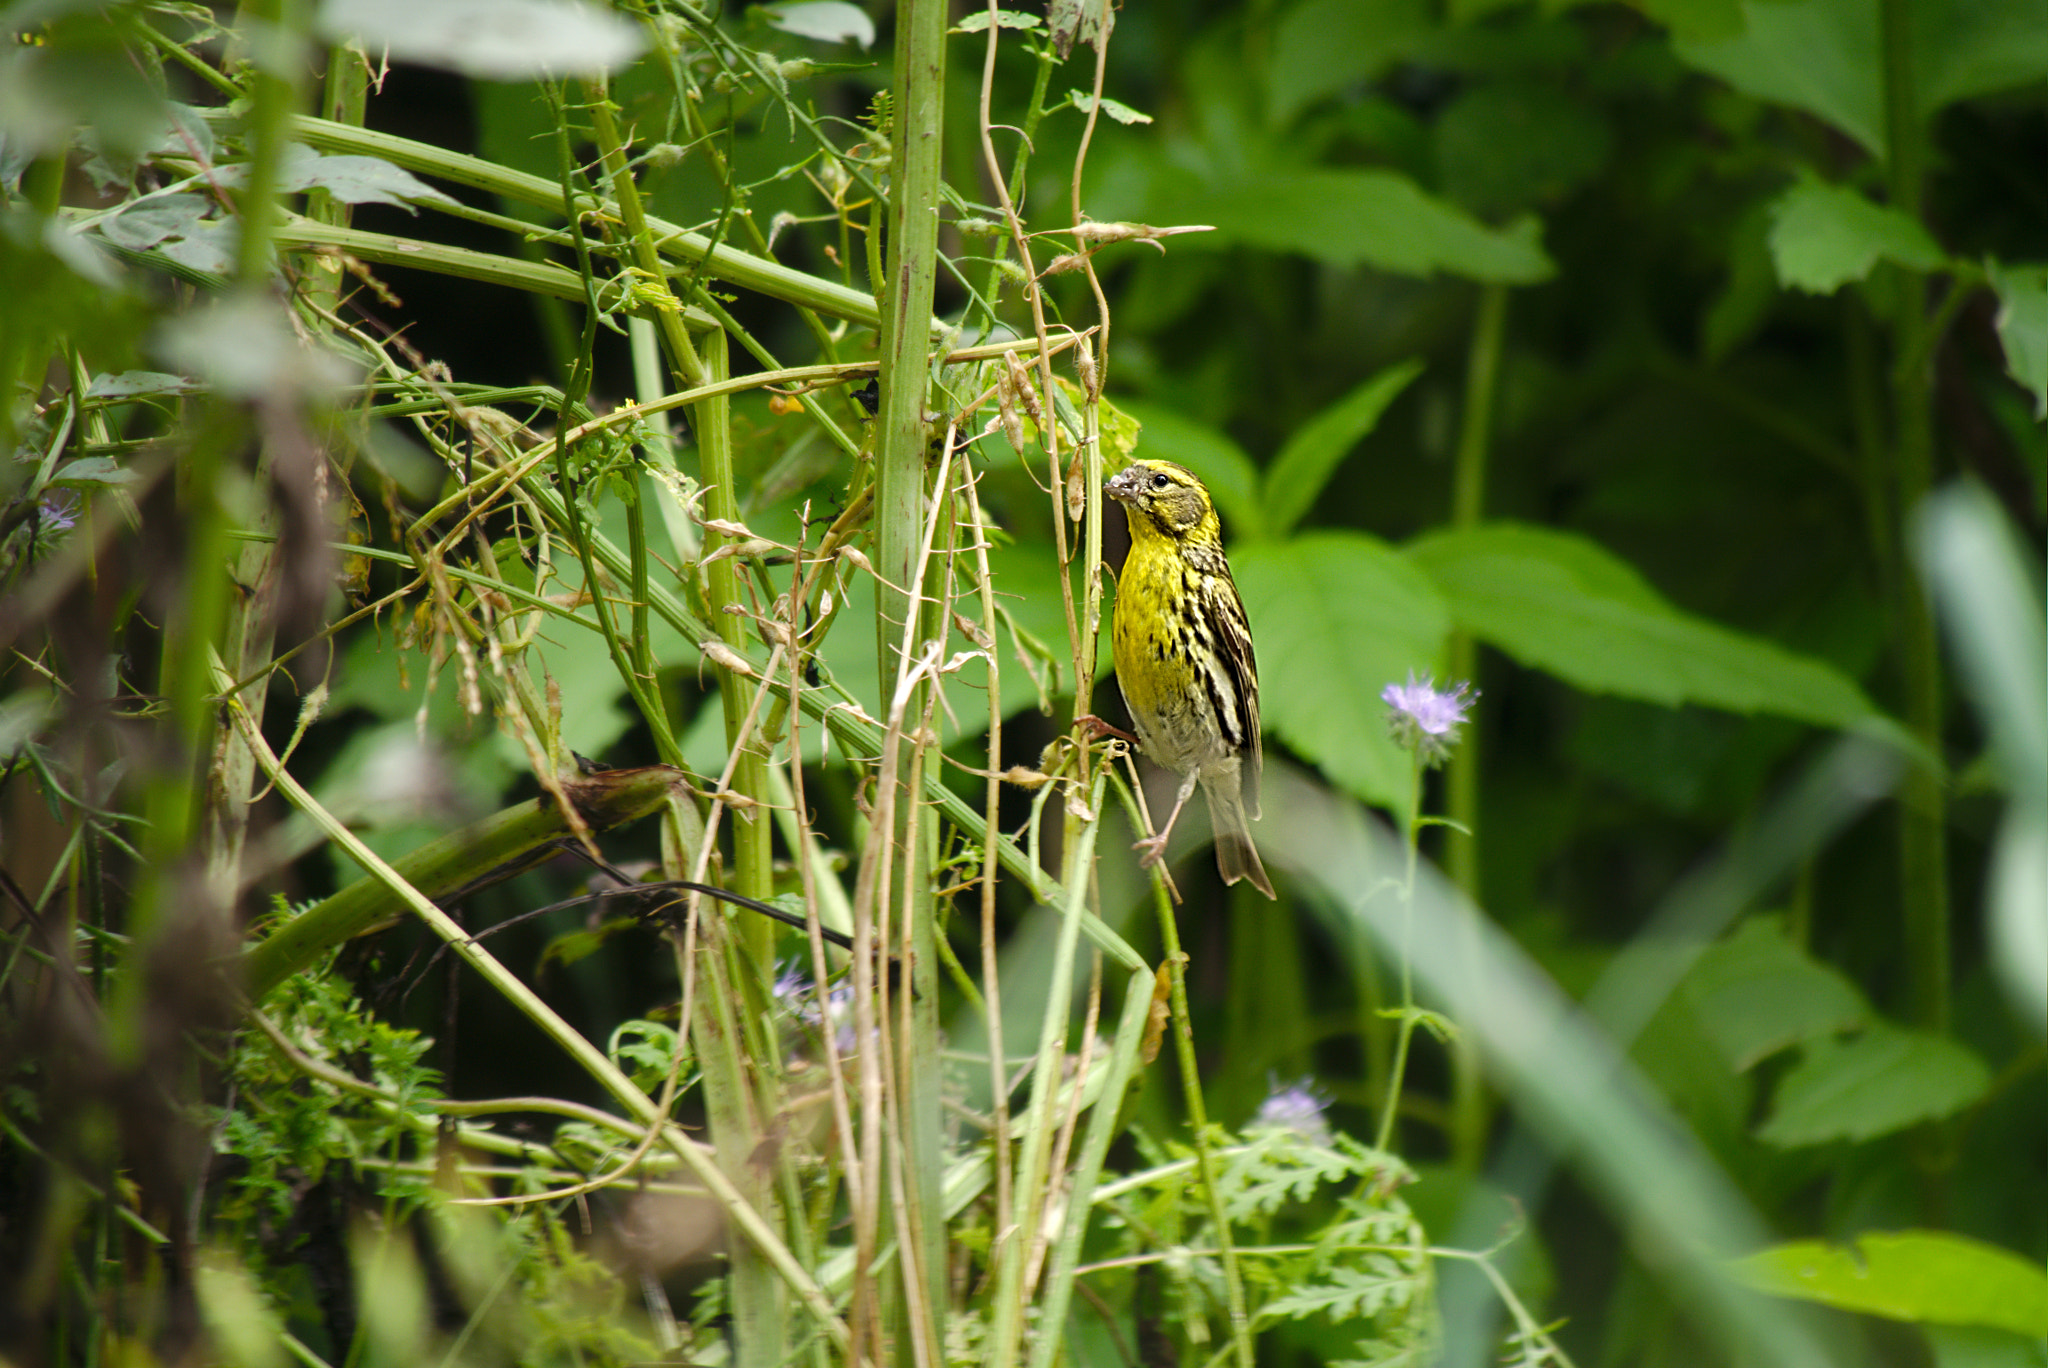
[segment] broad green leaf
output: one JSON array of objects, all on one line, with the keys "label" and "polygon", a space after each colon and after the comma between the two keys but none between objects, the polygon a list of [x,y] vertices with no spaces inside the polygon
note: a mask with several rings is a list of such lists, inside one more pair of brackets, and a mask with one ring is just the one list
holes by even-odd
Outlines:
[{"label": "broad green leaf", "polygon": [[2048,419],[2048,264],[2004,266],[1992,261],[1987,270],[2000,304],[1995,323],[2006,357],[2008,372],[2035,398],[2037,418]]},{"label": "broad green leaf", "polygon": [[128,484],[137,478],[134,472],[117,464],[111,457],[91,456],[72,461],[58,469],[52,477],[51,482],[59,485]]},{"label": "broad green leaf", "polygon": [[1749,1],[1742,6],[1745,22],[1742,31],[1718,38],[1674,38],[1673,49],[1684,61],[1721,78],[1745,93],[1815,114],[1881,157],[1886,153],[1876,4],[1869,0],[1790,0],[1786,3]]},{"label": "broad green leaf", "polygon": [[1807,172],[1773,204],[1769,243],[1779,278],[1787,286],[1818,294],[1831,293],[1845,283],[1865,278],[1880,259],[1919,270],[1936,270],[1946,264],[1946,257],[1922,224],[1898,209],[1874,203],[1852,188],[1824,183]]},{"label": "broad green leaf", "polygon": [[406,0],[321,0],[316,23],[321,34],[334,41],[356,41],[369,52],[484,79],[516,81],[553,76],[596,76],[623,66],[647,47],[646,37],[635,25],[599,6],[575,0],[441,0],[425,5]]},{"label": "broad green leaf", "polygon": [[99,232],[110,241],[133,250],[147,250],[167,238],[191,233],[213,206],[201,195],[180,193],[146,199],[99,223]]},{"label": "broad green leaf", "polygon": [[798,36],[825,42],[856,42],[863,50],[872,47],[876,37],[874,22],[863,9],[844,0],[798,0],[798,2],[765,6],[761,9],[773,27]]},{"label": "broad green leaf", "polygon": [[2014,88],[2048,79],[2048,25],[2033,0],[1919,0],[1910,6],[1916,91],[1924,120],[1954,101]]},{"label": "broad green leaf", "polygon": [[1226,434],[1164,407],[1140,401],[1123,402],[1123,410],[1141,425],[1137,454],[1147,458],[1171,460],[1194,471],[1208,489],[1222,517],[1226,536],[1240,540],[1255,539],[1268,535],[1263,505],[1259,496],[1259,472],[1248,455]]},{"label": "broad green leaf", "polygon": [[1260,669],[1262,712],[1270,731],[1352,794],[1381,805],[1402,802],[1410,789],[1410,759],[1389,738],[1385,707],[1378,695],[1385,684],[1433,669],[1440,659],[1450,622],[1436,589],[1397,551],[1374,538],[1351,532],[1312,532],[1281,542],[1257,542],[1235,550],[1233,568],[1247,607]]},{"label": "broad green leaf", "polygon": [[1990,1083],[1990,1072],[1978,1056],[1948,1036],[1879,1024],[1846,1041],[1828,1040],[1810,1043],[1805,1058],[1778,1082],[1771,1116],[1757,1130],[1758,1139],[1785,1148],[1842,1141],[1860,1141],[1952,1114],[1980,1098]]},{"label": "broad green leaf", "polygon": [[[110,256],[84,236],[68,231],[56,219],[49,219],[30,231],[40,238],[39,247],[52,258],[78,277],[108,292],[122,291],[127,284]],[[12,224],[0,219],[0,232],[21,228],[28,220],[28,215],[13,216]],[[16,304],[16,320],[25,316],[21,308],[21,294],[9,302]],[[15,276],[15,289],[21,278]]]},{"label": "broad green leaf", "polygon": [[[277,171],[277,190],[287,193],[316,189],[326,190],[335,200],[351,204],[378,203],[413,210],[409,200],[459,208],[458,201],[388,161],[363,155],[326,155],[299,143],[288,146]],[[216,177],[224,185],[239,187],[247,182],[248,164],[242,163],[217,168]]]},{"label": "broad green leaf", "polygon": [[1865,1234],[1848,1246],[1801,1240],[1764,1249],[1728,1264],[1733,1277],[1751,1287],[1776,1296],[1806,1300],[1842,1310],[1925,1324],[1987,1326],[2036,1337],[2048,1335],[2048,1277],[2036,1262],[1999,1247],[1958,1235],[1928,1230]]},{"label": "broad green leaf", "polygon": [[1303,0],[1283,13],[1273,29],[1266,65],[1266,125],[1273,130],[1285,127],[1305,108],[1358,82],[1374,78],[1406,54],[1410,45],[1429,31],[1433,18],[1425,0]]},{"label": "broad green leaf", "polygon": [[323,189],[338,201],[350,204],[386,204],[411,210],[411,201],[459,208],[459,201],[392,164],[374,157],[355,155],[323,155],[295,144],[289,150],[282,169],[280,189],[291,190]]},{"label": "broad green leaf", "polygon": [[1864,1025],[1870,1009],[1852,983],[1836,969],[1813,960],[1784,937],[1779,927],[1768,919],[1752,919],[1702,953],[1689,971],[1684,987],[1702,1027],[1733,1069],[1744,1070],[1787,1046]]},{"label": "broad green leaf", "polygon": [[1435,533],[1411,542],[1404,552],[1436,581],[1457,623],[1528,667],[1542,669],[1590,692],[1614,694],[1671,706],[1694,702],[1739,713],[1766,713],[1834,727],[1862,726],[1895,738],[1899,731],[1871,703],[1856,683],[1829,665],[1681,611],[1662,598],[1634,569],[1591,541],[1575,534],[1497,522],[1470,530]]},{"label": "broad green leaf", "polygon": [[1263,482],[1268,529],[1272,535],[1285,536],[1314,504],[1342,460],[1374,428],[1385,409],[1424,368],[1419,360],[1408,360],[1386,368],[1308,420],[1284,445]]},{"label": "broad green leaf", "polygon": [[184,236],[165,240],[157,249],[167,258],[202,271],[224,276],[234,272],[240,237],[238,221],[225,219],[212,219],[198,222]]},{"label": "broad green leaf", "polygon": [[[1746,93],[1812,113],[1829,122],[1880,158],[1887,156],[1879,5],[1872,0],[1745,0],[1743,31],[1719,37],[1676,34],[1673,46],[1680,58],[1725,80]],[[2048,26],[2031,0],[1907,0],[1914,91],[1923,123],[1953,101],[2048,79]]]},{"label": "broad green leaf", "polygon": [[1556,268],[1541,246],[1539,223],[1527,216],[1501,229],[1490,228],[1454,206],[1423,191],[1404,175],[1381,169],[1278,169],[1202,177],[1175,169],[1161,173],[1145,218],[1154,223],[1204,223],[1216,227],[1202,242],[1237,242],[1274,251],[1299,253],[1331,266],[1365,266],[1426,278],[1442,272],[1484,281],[1526,285],[1548,279]]},{"label": "broad green leaf", "polygon": [[205,1249],[194,1262],[191,1279],[197,1305],[218,1360],[248,1368],[281,1368],[289,1361],[280,1345],[285,1343],[285,1325],[248,1269],[229,1251],[216,1245]]}]

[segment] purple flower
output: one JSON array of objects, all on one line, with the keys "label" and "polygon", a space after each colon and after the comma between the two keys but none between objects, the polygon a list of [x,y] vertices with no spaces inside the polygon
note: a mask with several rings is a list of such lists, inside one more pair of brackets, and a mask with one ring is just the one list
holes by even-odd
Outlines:
[{"label": "purple flower", "polygon": [[821,1017],[814,983],[798,964],[792,963],[775,980],[771,991],[778,1002],[798,1020],[814,1030],[823,1030],[828,1024],[833,1031],[838,1052],[843,1055],[853,1053],[856,1035],[853,1023],[853,997],[850,983],[842,982],[829,987],[824,994],[824,1013]]},{"label": "purple flower", "polygon": [[79,498],[74,492],[66,489],[59,489],[48,494],[40,501],[37,512],[44,533],[56,533],[70,530],[75,526],[80,508]]},{"label": "purple flower", "polygon": [[1419,683],[1411,669],[1407,684],[1388,684],[1380,695],[1389,708],[1389,726],[1396,742],[1417,755],[1426,765],[1440,764],[1458,740],[1458,728],[1466,722],[1466,710],[1478,696],[1469,683],[1461,680],[1444,691],[1434,688],[1432,676],[1425,675]]},{"label": "purple flower", "polygon": [[1332,1132],[1324,1114],[1331,1100],[1307,1079],[1282,1086],[1275,1081],[1270,1084],[1271,1090],[1246,1129],[1278,1129],[1292,1131],[1314,1144],[1329,1145],[1332,1141]]},{"label": "purple flower", "polygon": [[807,1007],[812,988],[811,980],[799,965],[793,962],[784,968],[774,981],[771,990],[772,996],[793,1012],[801,1012]]}]

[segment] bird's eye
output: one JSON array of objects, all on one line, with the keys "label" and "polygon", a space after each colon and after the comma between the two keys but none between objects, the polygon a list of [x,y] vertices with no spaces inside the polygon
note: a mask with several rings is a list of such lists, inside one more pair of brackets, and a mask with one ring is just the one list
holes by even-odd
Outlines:
[{"label": "bird's eye", "polygon": [[1152,489],[1161,490],[1167,488],[1170,483],[1169,477],[1163,473],[1155,473],[1150,481]]}]

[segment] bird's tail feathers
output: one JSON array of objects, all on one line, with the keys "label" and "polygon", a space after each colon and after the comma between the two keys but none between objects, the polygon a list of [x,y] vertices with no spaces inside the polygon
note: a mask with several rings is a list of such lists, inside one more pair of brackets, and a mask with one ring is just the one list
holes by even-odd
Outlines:
[{"label": "bird's tail feathers", "polygon": [[1226,885],[1248,880],[1269,899],[1277,898],[1251,834],[1239,786],[1232,777],[1224,782],[1204,782],[1202,786],[1210,809],[1218,869]]}]

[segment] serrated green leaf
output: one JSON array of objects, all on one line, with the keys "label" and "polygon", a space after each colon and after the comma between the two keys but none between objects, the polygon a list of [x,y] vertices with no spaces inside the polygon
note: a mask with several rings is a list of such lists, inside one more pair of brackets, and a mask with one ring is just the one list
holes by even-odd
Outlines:
[{"label": "serrated green leaf", "polygon": [[2037,418],[2048,419],[2048,265],[2026,265],[2004,266],[1994,262],[1988,264],[1988,275],[1999,300],[1996,325],[2011,376],[2035,397]]},{"label": "serrated green leaf", "polygon": [[1856,683],[1829,665],[1681,611],[1663,599],[1634,569],[1587,538],[1543,528],[1498,523],[1432,534],[1410,543],[1404,552],[1434,580],[1457,623],[1526,666],[1547,671],[1589,692],[1614,694],[1671,706],[1694,702],[1735,712],[1779,715],[1828,726],[1869,728],[1896,739],[1900,731],[1873,706]]},{"label": "serrated green leaf", "polygon": [[1912,1230],[1864,1235],[1848,1246],[1804,1240],[1766,1248],[1727,1265],[1736,1280],[1768,1294],[1814,1302],[1838,1309],[1923,1324],[1988,1326],[2036,1337],[2048,1335],[2048,1278],[2037,1263],[1994,1245],[1945,1232]]},{"label": "serrated green leaf", "polygon": [[[1816,114],[1881,158],[1887,156],[1879,6],[1866,0],[1745,0],[1739,32],[1679,34],[1672,45],[1682,59],[1752,95]],[[1952,101],[2037,82],[2048,75],[2048,30],[2035,7],[2018,0],[1966,5],[1949,0],[1912,0],[1905,7],[1910,36],[1911,83],[1921,124]]]},{"label": "serrated green leaf", "polygon": [[1782,1048],[1863,1025],[1870,1017],[1869,1007],[1852,983],[1832,967],[1816,962],[1787,940],[1775,922],[1760,918],[1746,921],[1731,936],[1708,947],[1689,970],[1684,987],[1704,1031],[1734,1070],[1745,1070]]},{"label": "serrated green leaf", "polygon": [[1847,1041],[1825,1040],[1809,1045],[1806,1057],[1781,1079],[1775,1093],[1773,1113],[1756,1132],[1759,1139],[1784,1149],[1839,1140],[1860,1141],[1954,1113],[1981,1097],[1991,1081],[1989,1070],[1977,1055],[1948,1036],[1880,1024]]},{"label": "serrated green leaf", "polygon": [[1389,1255],[1367,1256],[1363,1266],[1334,1268],[1324,1279],[1308,1283],[1260,1308],[1257,1319],[1261,1325],[1313,1315],[1338,1320],[1370,1318],[1411,1305],[1422,1284],[1419,1274]]},{"label": "serrated green leaf", "polygon": [[1398,552],[1376,539],[1355,532],[1311,532],[1283,542],[1255,542],[1235,552],[1232,563],[1248,612],[1260,666],[1262,713],[1272,734],[1319,767],[1332,782],[1367,801],[1385,805],[1404,801],[1410,786],[1411,758],[1391,741],[1379,692],[1384,685],[1433,668],[1441,658],[1450,620],[1436,587]]},{"label": "serrated green leaf", "polygon": [[1309,419],[1284,445],[1263,482],[1267,529],[1271,535],[1285,536],[1316,501],[1339,464],[1376,425],[1386,408],[1424,368],[1420,360],[1407,360],[1388,367]]},{"label": "serrated green leaf", "polygon": [[1236,1223],[1272,1215],[1288,1204],[1310,1201],[1322,1185],[1346,1185],[1378,1166],[1378,1156],[1356,1144],[1323,1145],[1312,1142],[1289,1127],[1261,1127],[1247,1131],[1242,1144],[1230,1151],[1219,1180],[1227,1218]]},{"label": "serrated green leaf", "polygon": [[296,144],[289,148],[280,175],[280,189],[288,191],[322,189],[339,202],[351,204],[385,204],[413,211],[410,201],[459,208],[459,201],[385,160],[362,155],[323,155]]},{"label": "serrated green leaf", "polygon": [[1816,295],[1831,293],[1843,284],[1864,279],[1881,259],[1918,270],[1936,270],[1948,260],[1923,225],[1898,209],[1874,203],[1850,187],[1827,184],[1809,174],[1805,174],[1774,203],[1768,241],[1781,283]]}]

